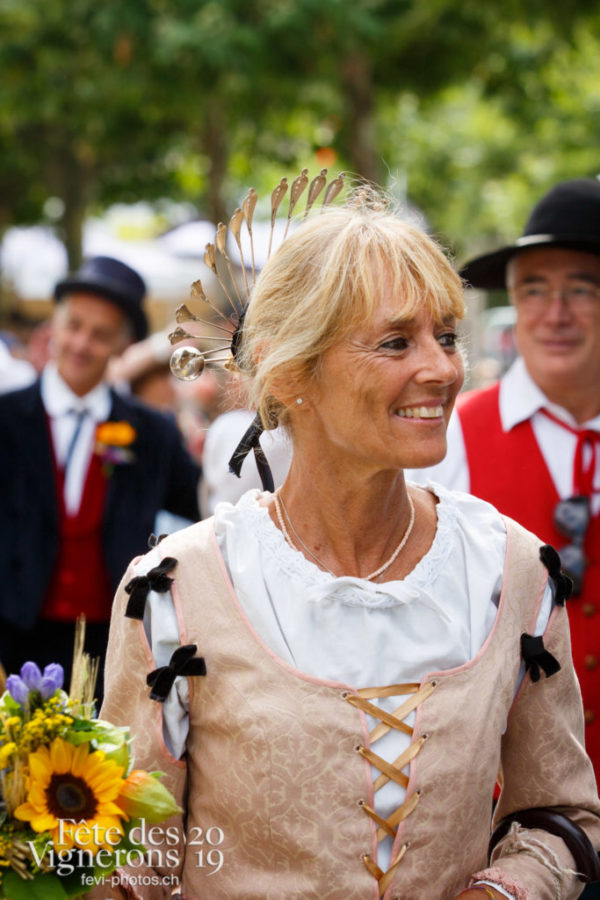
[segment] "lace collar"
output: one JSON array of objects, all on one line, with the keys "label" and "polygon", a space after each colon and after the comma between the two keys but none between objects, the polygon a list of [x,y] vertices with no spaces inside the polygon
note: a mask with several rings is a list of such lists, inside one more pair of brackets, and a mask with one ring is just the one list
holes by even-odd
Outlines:
[{"label": "lace collar", "polygon": [[438,498],[436,532],[431,547],[405,579],[376,583],[352,576],[335,577],[324,571],[287,543],[282,533],[273,522],[266,507],[259,505],[258,500],[261,495],[258,490],[252,490],[243,495],[235,507],[217,508],[215,512],[217,534],[223,521],[243,524],[255,538],[266,563],[303,586],[307,600],[318,602],[336,599],[346,605],[358,605],[378,608],[405,604],[417,599],[440,610],[439,604],[431,597],[432,586],[445,567],[450,557],[458,510],[452,493],[437,485],[428,485],[428,489]]}]

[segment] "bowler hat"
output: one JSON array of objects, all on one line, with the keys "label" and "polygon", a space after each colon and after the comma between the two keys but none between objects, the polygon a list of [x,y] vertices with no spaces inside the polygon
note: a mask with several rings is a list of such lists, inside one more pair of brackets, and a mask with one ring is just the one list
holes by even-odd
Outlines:
[{"label": "bowler hat", "polygon": [[474,258],[461,267],[460,274],[471,286],[486,289],[500,289],[505,287],[506,267],[511,257],[522,251],[539,247],[554,246],[600,254],[600,182],[593,178],[583,178],[562,182],[550,190],[535,206],[527,222],[522,236],[512,244],[493,252]]},{"label": "bowler hat", "polygon": [[148,332],[148,322],[142,305],[146,290],[146,286],[140,275],[128,265],[111,257],[99,256],[86,260],[76,272],[56,285],[53,296],[57,301],[66,295],[78,292],[89,293],[113,302],[124,312],[133,327],[135,339],[139,341],[145,338]]}]

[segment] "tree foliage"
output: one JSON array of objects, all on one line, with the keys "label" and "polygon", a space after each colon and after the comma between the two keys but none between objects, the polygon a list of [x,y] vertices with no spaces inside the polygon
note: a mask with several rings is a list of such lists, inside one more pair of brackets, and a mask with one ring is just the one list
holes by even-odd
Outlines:
[{"label": "tree foliage", "polygon": [[578,0],[567,9],[535,0],[467,0],[460,4],[441,0],[259,0],[124,0],[102,4],[88,0],[2,0],[0,7],[0,230],[11,223],[43,220],[49,197],[59,197],[65,210],[57,223],[74,266],[80,254],[82,221],[89,212],[119,201],[160,198],[185,199],[216,221],[226,216],[249,181],[270,182],[304,164],[316,169],[324,158],[382,184],[423,209],[432,227],[461,252],[518,232],[533,201],[556,179],[597,171],[599,40],[595,4]]}]

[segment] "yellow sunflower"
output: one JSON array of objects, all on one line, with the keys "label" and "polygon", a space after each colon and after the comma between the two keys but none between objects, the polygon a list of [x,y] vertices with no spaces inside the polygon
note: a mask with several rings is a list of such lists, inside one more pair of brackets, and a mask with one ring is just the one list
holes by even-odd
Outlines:
[{"label": "yellow sunflower", "polygon": [[122,788],[124,768],[111,760],[106,760],[103,751],[91,751],[88,743],[75,746],[57,737],[49,747],[43,745],[29,755],[28,799],[15,810],[15,817],[30,823],[35,832],[51,831],[56,850],[69,849],[76,846],[96,854],[102,846],[112,850],[123,831],[122,819],[127,817],[122,809],[114,802]]}]

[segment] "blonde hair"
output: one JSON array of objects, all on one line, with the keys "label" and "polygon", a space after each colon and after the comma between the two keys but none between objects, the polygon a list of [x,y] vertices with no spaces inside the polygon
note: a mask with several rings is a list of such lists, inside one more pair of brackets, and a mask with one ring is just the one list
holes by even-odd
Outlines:
[{"label": "blonde hair", "polygon": [[287,422],[287,407],[274,393],[275,382],[280,385],[293,380],[300,385],[317,377],[320,360],[326,351],[373,317],[380,300],[383,282],[398,299],[399,314],[409,318],[425,307],[437,323],[451,316],[461,319],[464,314],[462,283],[438,244],[423,232],[385,209],[376,208],[370,203],[328,209],[303,223],[281,246],[266,265],[258,278],[252,294],[244,322],[238,364],[251,377],[249,386],[250,404],[258,410],[265,428],[270,429]]}]

